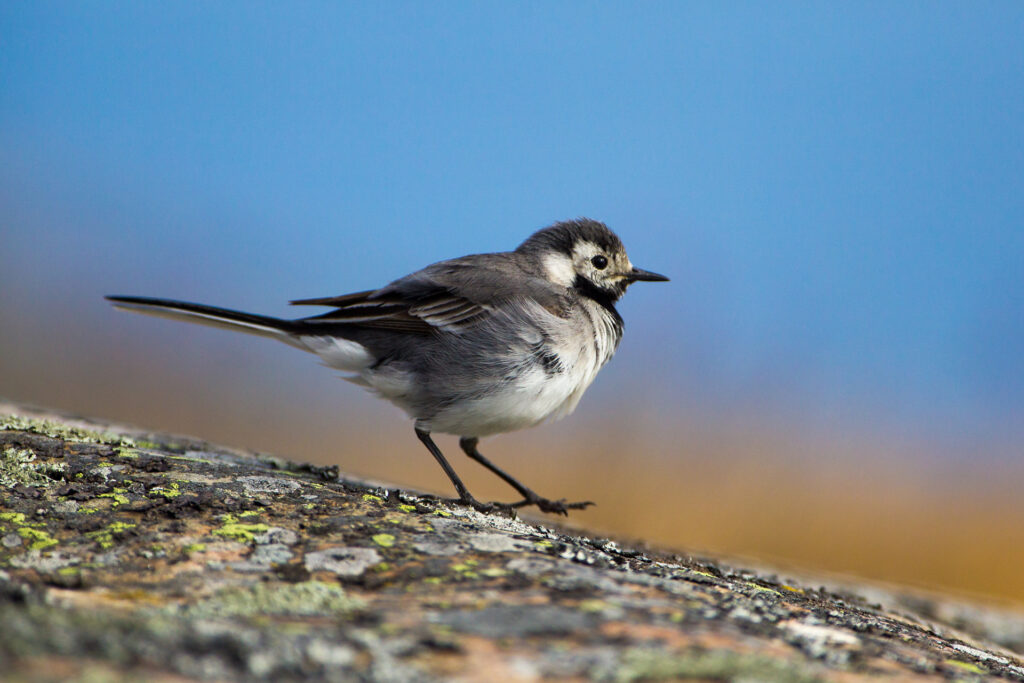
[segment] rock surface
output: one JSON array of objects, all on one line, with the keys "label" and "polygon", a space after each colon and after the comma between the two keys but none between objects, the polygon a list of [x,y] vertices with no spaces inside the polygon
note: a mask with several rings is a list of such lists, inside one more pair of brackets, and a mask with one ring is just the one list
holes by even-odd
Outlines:
[{"label": "rock surface", "polygon": [[864,585],[830,590],[806,581],[579,536],[500,515],[483,515],[432,497],[377,487],[338,477],[336,469],[305,466],[190,440],[71,420],[0,402],[0,670],[5,680],[288,680],[475,681],[557,679],[619,681],[663,680],[848,681],[877,676],[901,680],[1023,680],[1024,614]]}]

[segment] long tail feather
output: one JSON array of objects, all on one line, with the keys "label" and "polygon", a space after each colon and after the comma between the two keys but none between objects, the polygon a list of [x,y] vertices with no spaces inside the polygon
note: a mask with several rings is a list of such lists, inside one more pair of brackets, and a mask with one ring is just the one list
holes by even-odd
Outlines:
[{"label": "long tail feather", "polygon": [[295,323],[291,321],[199,304],[180,301],[154,298],[129,296],[106,296],[117,308],[122,310],[228,329],[273,338],[305,350],[308,348],[292,335]]}]

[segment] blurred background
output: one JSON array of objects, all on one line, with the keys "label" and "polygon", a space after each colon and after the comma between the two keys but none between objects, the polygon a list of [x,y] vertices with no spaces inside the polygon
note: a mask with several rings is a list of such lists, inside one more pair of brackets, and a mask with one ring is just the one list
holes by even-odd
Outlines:
[{"label": "blurred background", "polygon": [[[281,316],[309,314],[286,306],[289,299],[339,294],[378,286],[428,263],[466,253],[507,250],[554,220],[586,215],[606,222],[621,235],[635,264],[673,277],[669,284],[634,286],[620,306],[628,328],[618,354],[568,420],[483,441],[482,451],[543,494],[599,502],[572,522],[688,551],[727,553],[1024,603],[1024,5],[1017,3],[507,3],[0,3],[0,396],[270,452],[445,495],[450,486],[398,410],[343,382],[308,356],[272,341],[116,312],[101,299],[111,293],[172,297]],[[458,453],[454,438],[438,439],[477,496],[510,499],[513,492]]]}]

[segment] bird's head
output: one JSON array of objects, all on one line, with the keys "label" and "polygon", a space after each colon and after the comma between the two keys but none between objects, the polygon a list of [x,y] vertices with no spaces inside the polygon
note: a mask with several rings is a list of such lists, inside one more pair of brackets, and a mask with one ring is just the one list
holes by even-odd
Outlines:
[{"label": "bird's head", "polygon": [[623,295],[629,285],[638,281],[668,281],[668,277],[634,267],[630,261],[621,240],[604,223],[584,218],[560,222],[536,232],[519,246],[516,251],[528,255],[537,262],[546,278],[557,285],[576,289],[589,296],[616,301]]}]

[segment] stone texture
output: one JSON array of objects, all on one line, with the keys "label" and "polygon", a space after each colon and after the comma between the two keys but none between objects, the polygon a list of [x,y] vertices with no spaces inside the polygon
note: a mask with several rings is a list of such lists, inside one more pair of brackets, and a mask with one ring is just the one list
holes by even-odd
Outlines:
[{"label": "stone texture", "polygon": [[468,510],[425,495],[376,488],[338,477],[336,469],[295,464],[198,442],[31,413],[18,406],[0,404],[0,499],[0,669],[5,680],[308,681],[678,680],[847,681],[886,676],[893,680],[1024,680],[1024,615],[936,596],[856,584],[826,589],[820,579],[783,577],[773,570],[736,568],[720,561],[675,555],[560,531],[548,525]]}]

